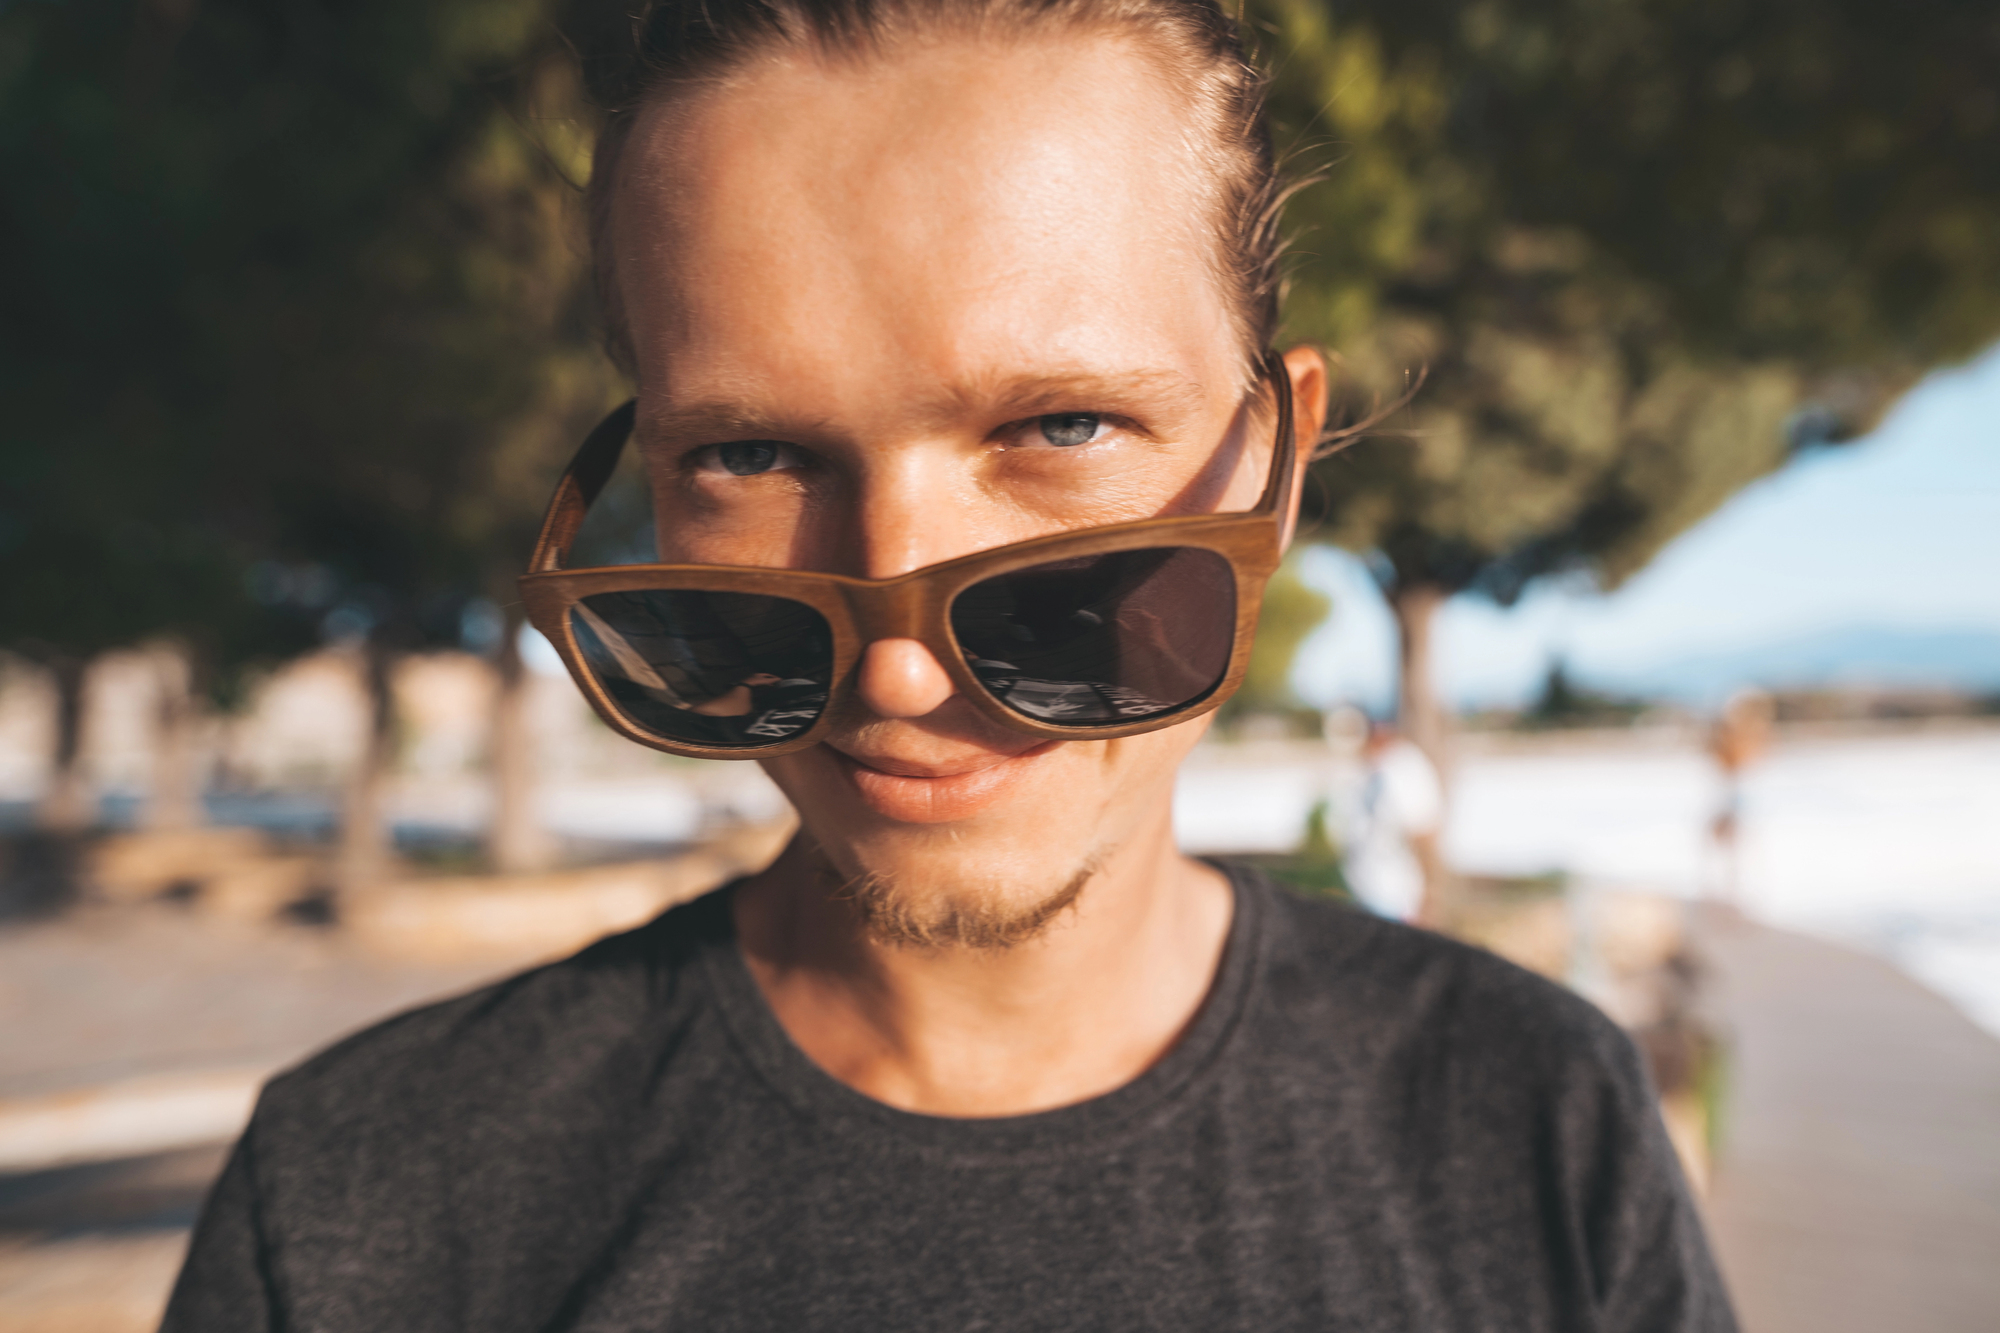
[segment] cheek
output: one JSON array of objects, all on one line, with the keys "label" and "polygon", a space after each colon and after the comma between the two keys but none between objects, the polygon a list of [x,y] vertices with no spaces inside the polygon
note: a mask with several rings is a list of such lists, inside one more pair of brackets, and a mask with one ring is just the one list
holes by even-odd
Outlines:
[{"label": "cheek", "polygon": [[802,816],[810,816],[819,802],[813,798],[819,789],[833,787],[838,779],[831,767],[825,746],[815,746],[796,753],[756,761],[758,765]]},{"label": "cheek", "polygon": [[1171,790],[1181,764],[1206,733],[1213,721],[1214,713],[1210,712],[1180,724],[1116,741],[1101,743],[1105,752],[1103,762],[1108,786],[1138,795],[1150,795],[1154,789],[1163,786]]},{"label": "cheek", "polygon": [[1170,800],[1180,765],[1209,729],[1212,713],[1174,726],[1112,741],[1070,743],[1060,753],[1061,764],[1049,768],[1031,788],[1022,792],[1019,813],[1035,812],[1037,825],[1053,831],[1085,825],[1093,837],[1119,837],[1134,820],[1150,813],[1164,800]]}]

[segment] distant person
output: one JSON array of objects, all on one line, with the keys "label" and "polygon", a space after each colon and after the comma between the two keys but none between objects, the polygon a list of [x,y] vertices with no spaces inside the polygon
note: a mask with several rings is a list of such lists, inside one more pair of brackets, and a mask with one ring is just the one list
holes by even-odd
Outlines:
[{"label": "distant person", "polygon": [[[1327,372],[1313,349],[1278,353],[1274,158],[1236,26],[1212,0],[667,0],[638,18],[634,81],[599,145],[590,186],[611,336],[638,394],[592,435],[560,487],[522,596],[610,726],[676,755],[757,758],[799,811],[802,830],[772,866],[560,962],[364,1031],[271,1082],[202,1216],[165,1322],[172,1333],[613,1333],[756,1330],[1573,1330],[1723,1333],[1733,1320],[1633,1043],[1588,1003],[1489,954],[1180,854],[1172,837],[1176,772],[1247,659],[1256,601],[1290,534],[1305,459],[1322,437]],[[565,571],[569,543],[629,432],[651,469],[663,564]]]},{"label": "distant person", "polygon": [[1430,923],[1436,907],[1427,893],[1437,864],[1444,811],[1443,789],[1437,770],[1423,750],[1402,736],[1392,723],[1372,722],[1360,750],[1363,769],[1346,847],[1345,874],[1357,898],[1378,915],[1401,921]]},{"label": "distant person", "polygon": [[1743,808],[1743,781],[1745,774],[1770,748],[1775,709],[1771,696],[1759,690],[1743,690],[1730,697],[1708,734],[1708,751],[1717,764],[1720,779],[1717,806],[1710,821],[1709,833],[1714,865],[1709,896],[1732,906],[1741,906],[1741,839]]}]

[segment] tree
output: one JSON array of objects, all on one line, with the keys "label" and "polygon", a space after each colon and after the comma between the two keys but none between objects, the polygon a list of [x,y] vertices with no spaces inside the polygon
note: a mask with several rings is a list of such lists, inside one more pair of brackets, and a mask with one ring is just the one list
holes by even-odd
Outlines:
[{"label": "tree", "polygon": [[298,627],[256,609],[242,587],[243,545],[227,514],[243,496],[203,450],[183,448],[187,410],[215,388],[188,311],[186,262],[201,251],[198,219],[188,215],[182,191],[203,182],[186,170],[187,146],[160,140],[144,112],[151,83],[149,8],[84,3],[67,6],[15,6],[0,16],[0,168],[12,184],[0,199],[0,246],[15,260],[0,268],[0,397],[8,407],[0,422],[0,644],[49,668],[57,687],[54,774],[43,822],[72,833],[90,821],[90,805],[77,768],[89,661],[105,651],[168,636],[192,653],[203,685],[252,656],[295,649]]},{"label": "tree", "polygon": [[1298,706],[1288,675],[1299,645],[1324,621],[1332,605],[1329,598],[1305,584],[1298,575],[1295,558],[1282,563],[1267,584],[1260,609],[1257,635],[1243,682],[1229,705],[1232,712],[1272,712]]},{"label": "tree", "polygon": [[[378,874],[385,848],[380,785],[395,743],[390,680],[400,654],[458,640],[466,608],[484,597],[504,603],[560,457],[612,396],[612,375],[597,353],[572,217],[589,141],[573,61],[542,0],[276,8],[231,0],[195,7],[82,1],[64,6],[18,6],[0,18],[5,161],[36,188],[9,193],[4,239],[37,263],[10,270],[9,387],[21,390],[5,436],[8,528],[0,558],[21,561],[22,607],[0,606],[8,641],[31,642],[30,630],[82,652],[165,632],[236,664],[271,645],[250,630],[306,627],[355,642],[376,717],[344,818],[343,878],[358,885]],[[60,571],[28,570],[56,549],[87,552]]]},{"label": "tree", "polygon": [[[378,0],[321,19],[309,44],[261,5],[208,6],[185,37],[174,78],[202,114],[220,115],[247,96],[278,111],[231,163],[226,191],[239,194],[281,183],[240,238],[230,276],[239,287],[231,324],[258,334],[230,349],[248,391],[233,398],[223,436],[255,450],[276,435],[285,451],[255,461],[276,499],[273,544],[288,559],[330,571],[339,590],[331,618],[356,641],[375,716],[344,821],[342,879],[357,886],[378,877],[386,847],[380,789],[394,750],[392,674],[398,657],[417,648],[458,642],[467,607],[480,598],[513,604],[512,584],[561,456],[609,401],[616,383],[598,353],[574,221],[590,136],[572,59],[540,0],[413,6]],[[505,710],[518,709],[522,683],[511,631],[498,636],[504,697],[499,739],[521,741]],[[517,799],[503,791],[495,826],[506,861]],[[517,755],[496,755],[493,770],[519,787],[532,771]]]},{"label": "tree", "polygon": [[1429,376],[1398,437],[1375,441],[1320,465],[1326,536],[1372,553],[1402,632],[1404,725],[1438,755],[1444,724],[1429,681],[1429,622],[1444,599],[1470,589],[1509,603],[1539,577],[1579,569],[1611,589],[1739,487],[1781,465],[1799,445],[1852,438],[1925,368],[1968,355],[2000,332],[2000,164],[1989,149],[2000,115],[1990,71],[2000,66],[2000,29],[1982,9],[1936,0],[1888,11],[1853,0],[1477,0],[1361,0],[1332,10],[1314,0],[1258,0],[1251,8],[1276,59],[1273,115],[1287,146],[1333,159],[1289,214],[1300,235],[1288,330],[1341,352],[1350,408],[1401,392],[1415,366]]}]

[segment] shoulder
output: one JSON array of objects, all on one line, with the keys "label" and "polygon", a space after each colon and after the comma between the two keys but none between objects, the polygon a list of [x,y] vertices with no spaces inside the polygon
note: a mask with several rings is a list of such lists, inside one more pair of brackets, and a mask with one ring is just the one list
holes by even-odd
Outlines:
[{"label": "shoulder", "polygon": [[1335,902],[1306,899],[1263,881],[1270,916],[1265,963],[1267,1018],[1309,1049],[1368,1061],[1413,1062],[1449,1069],[1499,1095],[1508,1088],[1597,1085],[1637,1104],[1650,1101],[1637,1051],[1626,1034],[1596,1007],[1577,993],[1485,950]]},{"label": "shoulder", "polygon": [[1556,1286],[1581,1285],[1597,1313],[1592,1326],[1731,1329],[1734,1325],[1636,1047],[1607,1016],[1574,992],[1477,948],[1335,904],[1303,900],[1266,883],[1265,987],[1248,1045],[1261,1078],[1259,1108],[1291,1106],[1292,1126],[1324,1133],[1323,1158],[1364,1162],[1366,1179],[1392,1182],[1383,1210],[1441,1237],[1438,1250],[1509,1264],[1537,1265]]},{"label": "shoulder", "polygon": [[703,1006],[696,964],[704,950],[730,938],[726,894],[722,889],[670,910],[641,927],[599,941],[570,957],[516,975],[466,994],[405,1012],[354,1034],[270,1081],[259,1101],[255,1122],[261,1138],[331,1140],[417,1131],[448,1118],[460,1127],[487,1108],[519,1107],[525,1092],[585,1081],[637,1042],[657,1038],[659,1026],[688,1022]]}]

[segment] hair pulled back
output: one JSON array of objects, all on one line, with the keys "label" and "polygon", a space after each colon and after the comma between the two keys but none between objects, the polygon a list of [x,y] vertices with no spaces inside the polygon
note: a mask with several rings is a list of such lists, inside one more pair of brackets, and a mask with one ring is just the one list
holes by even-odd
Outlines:
[{"label": "hair pulled back", "polygon": [[1162,132],[1178,134],[1203,167],[1217,239],[1216,263],[1252,365],[1275,335],[1278,319],[1281,192],[1263,108],[1264,79],[1247,58],[1236,23],[1214,0],[652,0],[633,21],[632,41],[610,86],[606,122],[598,140],[588,192],[590,243],[612,358],[629,373],[635,364],[614,273],[609,231],[620,160],[641,108],[719,81],[760,57],[804,53],[848,60],[879,55],[905,39],[961,35],[991,40],[1055,34],[1123,36],[1156,60],[1188,106],[1185,121]]}]

